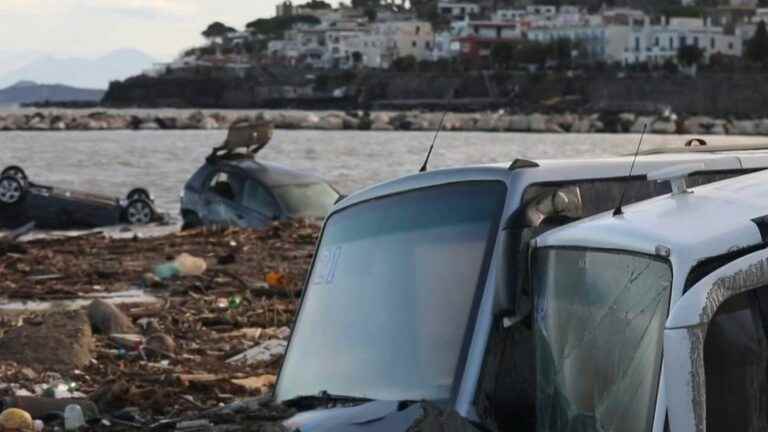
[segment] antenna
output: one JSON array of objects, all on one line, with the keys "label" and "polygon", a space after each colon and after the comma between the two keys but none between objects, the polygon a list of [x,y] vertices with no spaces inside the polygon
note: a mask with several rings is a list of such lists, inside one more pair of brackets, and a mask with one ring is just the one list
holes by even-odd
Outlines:
[{"label": "antenna", "polygon": [[[635,152],[633,158],[628,175],[628,180],[631,178],[634,168],[647,128],[647,122],[643,126],[642,132]],[[622,204],[624,200],[627,187],[627,184],[625,184],[622,191],[617,207],[613,210],[613,217],[618,216],[623,214]]]},{"label": "antenna", "polygon": [[445,111],[442,116],[431,145],[430,146],[424,162],[419,171],[420,173],[427,171],[428,164],[436,142],[440,132],[441,132],[445,119],[449,111]]}]

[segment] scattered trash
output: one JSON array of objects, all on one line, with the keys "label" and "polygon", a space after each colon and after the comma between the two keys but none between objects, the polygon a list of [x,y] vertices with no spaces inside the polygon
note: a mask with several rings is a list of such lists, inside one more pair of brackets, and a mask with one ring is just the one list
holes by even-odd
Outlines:
[{"label": "scattered trash", "polygon": [[79,405],[74,404],[66,406],[64,413],[64,425],[65,431],[77,431],[78,429],[86,424],[82,409]]},{"label": "scattered trash", "polygon": [[287,347],[287,343],[285,340],[275,339],[271,339],[227,360],[230,363],[241,363],[239,362],[251,363],[268,362],[281,355],[284,353]]},{"label": "scattered trash", "polygon": [[[314,245],[297,239],[295,231],[320,229],[301,220],[277,223],[264,230],[202,229],[167,236],[135,239],[116,239],[98,235],[25,241],[26,254],[0,254],[0,291],[13,299],[13,313],[0,315],[0,397],[4,408],[16,407],[46,421],[46,430],[65,430],[64,414],[67,405],[78,404],[90,430],[213,430],[252,430],[243,425],[267,423],[270,431],[274,421],[293,413],[288,409],[265,408],[239,400],[270,392],[291,332],[288,326],[296,313],[302,282],[311,261]],[[185,273],[200,274],[152,281],[157,290],[145,292],[133,286],[147,281],[146,272],[154,264],[180,255],[185,250],[192,259],[184,258]],[[230,254],[237,258],[225,268],[216,263],[216,257]],[[278,274],[279,290],[263,281],[268,273]],[[216,414],[229,407],[237,407],[237,413]],[[57,279],[28,276],[60,274]],[[205,260],[212,264],[200,273]],[[27,303],[19,299],[47,300]],[[240,427],[227,429],[227,424]]]},{"label": "scattered trash", "polygon": [[0,413],[0,430],[27,432],[35,431],[35,425],[29,413],[20,409],[13,408],[9,408]]},{"label": "scattered trash", "polygon": [[284,274],[277,272],[269,272],[266,276],[265,280],[269,287],[276,288],[280,288],[286,286],[286,278]]},{"label": "scattered trash", "polygon": [[92,328],[97,332],[105,334],[132,334],[137,333],[137,329],[132,323],[129,317],[112,304],[100,299],[92,301],[88,308],[88,315]]}]

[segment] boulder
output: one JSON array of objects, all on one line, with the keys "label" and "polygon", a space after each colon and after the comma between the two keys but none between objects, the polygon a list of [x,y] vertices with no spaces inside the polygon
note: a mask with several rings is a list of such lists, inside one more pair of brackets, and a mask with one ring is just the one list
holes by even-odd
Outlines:
[{"label": "boulder", "polygon": [[683,122],[683,132],[691,134],[721,134],[725,132],[725,120],[720,120],[705,116],[695,116],[687,119]]},{"label": "boulder", "polygon": [[583,117],[575,121],[571,128],[570,132],[575,133],[588,133],[592,131],[592,120],[587,117]]},{"label": "boulder", "polygon": [[0,339],[0,360],[11,361],[23,366],[38,370],[52,370],[62,372],[69,372],[83,367],[91,361],[93,344],[91,327],[85,312],[79,311],[56,312],[45,315],[38,321],[25,323],[8,331]]},{"label": "boulder", "polygon": [[548,116],[536,113],[528,116],[530,130],[534,132],[549,132]]},{"label": "boulder", "polygon": [[550,123],[556,125],[560,129],[564,131],[571,131],[576,122],[580,119],[577,116],[569,113],[564,113],[566,114],[555,115],[550,118]]},{"label": "boulder", "polygon": [[641,133],[646,124],[649,132],[651,130],[656,118],[652,116],[638,116],[628,132],[635,133]]},{"label": "boulder", "polygon": [[128,317],[114,305],[103,300],[98,299],[91,302],[88,308],[88,317],[92,326],[95,331],[105,334],[133,334],[138,333],[136,328]]},{"label": "boulder", "polygon": [[314,125],[314,129],[325,130],[342,130],[344,124],[343,115],[333,113],[322,116],[318,122]]},{"label": "boulder", "polygon": [[474,129],[478,131],[485,131],[489,132],[498,131],[504,130],[506,126],[503,122],[503,118],[501,114],[497,113],[484,113],[479,115],[476,122]]},{"label": "boulder", "polygon": [[735,120],[726,125],[727,131],[729,134],[738,135],[756,135],[758,130],[756,122],[751,120]]},{"label": "boulder", "polygon": [[659,134],[672,134],[677,132],[677,126],[674,120],[669,120],[657,119],[651,127],[651,132]]},{"label": "boulder", "polygon": [[530,130],[530,124],[528,116],[524,115],[512,115],[507,118],[506,130],[513,131],[522,132],[526,132]]},{"label": "boulder", "polygon": [[[138,127],[139,130],[156,130],[160,129],[160,127],[158,123],[154,120],[143,120]],[[97,123],[101,123],[99,122],[94,122]]]}]

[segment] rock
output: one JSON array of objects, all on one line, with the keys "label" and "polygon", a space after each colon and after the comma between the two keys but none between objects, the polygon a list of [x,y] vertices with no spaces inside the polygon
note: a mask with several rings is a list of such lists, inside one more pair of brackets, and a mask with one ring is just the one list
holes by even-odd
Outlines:
[{"label": "rock", "polygon": [[727,131],[729,134],[740,135],[753,135],[757,134],[757,125],[755,121],[749,120],[736,120],[726,125]]},{"label": "rock", "polygon": [[315,129],[324,130],[342,130],[344,127],[344,123],[343,116],[338,114],[327,114],[320,118],[320,119],[314,126]]},{"label": "rock", "polygon": [[651,127],[651,132],[655,133],[664,134],[672,134],[677,132],[677,126],[675,122],[671,120],[667,120],[657,119]]},{"label": "rock", "polygon": [[298,122],[296,128],[307,129],[315,129],[317,125],[320,121],[320,119],[317,115],[310,113],[305,113],[297,116]]},{"label": "rock", "polygon": [[522,132],[526,132],[530,130],[530,122],[528,116],[524,115],[513,115],[508,117],[506,128],[506,130]]},{"label": "rock", "polygon": [[550,122],[556,125],[563,131],[571,131],[576,122],[580,119],[577,116],[569,113],[559,115],[555,115],[551,117]]},{"label": "rock", "polygon": [[528,116],[530,130],[534,132],[548,132],[549,128],[547,116],[540,114],[536,113]]},{"label": "rock", "polygon": [[155,119],[155,121],[159,127],[159,128],[164,129],[178,129],[179,124],[179,120],[175,117],[169,116],[163,116]]},{"label": "rock", "polygon": [[637,119],[637,115],[633,113],[620,113],[618,116],[619,122],[628,129],[632,127],[635,123]]},{"label": "rock", "polygon": [[641,133],[647,124],[648,131],[651,131],[653,123],[655,122],[656,118],[652,116],[638,116],[636,120],[628,132],[635,133]]},{"label": "rock", "polygon": [[270,361],[284,353],[287,346],[287,342],[279,339],[271,339],[227,360],[228,363],[237,363],[241,362],[248,363],[257,363]]},{"label": "rock", "polygon": [[145,348],[152,353],[159,355],[173,355],[176,351],[176,345],[173,339],[168,335],[160,333],[156,333],[147,337],[144,343]]},{"label": "rock", "polygon": [[51,123],[50,128],[52,130],[62,131],[67,129],[67,124],[63,121],[56,121]]},{"label": "rock", "polygon": [[138,128],[140,130],[156,130],[160,129],[160,127],[156,121],[152,120],[144,120],[146,121],[142,121]]},{"label": "rock", "polygon": [[589,117],[585,118],[583,117],[575,121],[572,126],[570,132],[575,133],[588,133],[592,131],[592,121]]},{"label": "rock", "polygon": [[209,130],[213,129],[217,129],[221,126],[219,124],[214,118],[210,117],[206,117],[199,123],[198,124],[198,129]]},{"label": "rock", "polygon": [[93,345],[91,327],[85,312],[75,311],[52,313],[42,316],[42,323],[26,323],[10,330],[0,339],[0,360],[11,361],[24,366],[39,370],[43,369],[66,372],[81,368],[88,364],[92,358],[91,350]]},{"label": "rock", "polygon": [[725,121],[704,116],[696,116],[686,119],[683,123],[683,132],[693,134],[721,134],[725,133]]},{"label": "rock", "polygon": [[103,300],[98,299],[91,302],[88,308],[88,317],[92,326],[95,331],[105,334],[134,334],[138,333],[136,328],[128,317],[114,305]]}]

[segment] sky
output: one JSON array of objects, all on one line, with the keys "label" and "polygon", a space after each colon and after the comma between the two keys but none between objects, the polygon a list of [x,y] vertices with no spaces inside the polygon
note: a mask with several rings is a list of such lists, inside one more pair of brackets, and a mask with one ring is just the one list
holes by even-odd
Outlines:
[{"label": "sky", "polygon": [[116,49],[133,48],[143,51],[161,61],[170,60],[184,49],[202,43],[201,31],[210,23],[218,20],[241,30],[247,22],[256,18],[274,16],[276,4],[283,0],[0,0],[0,51],[22,53],[43,53],[63,57],[98,57]]}]

